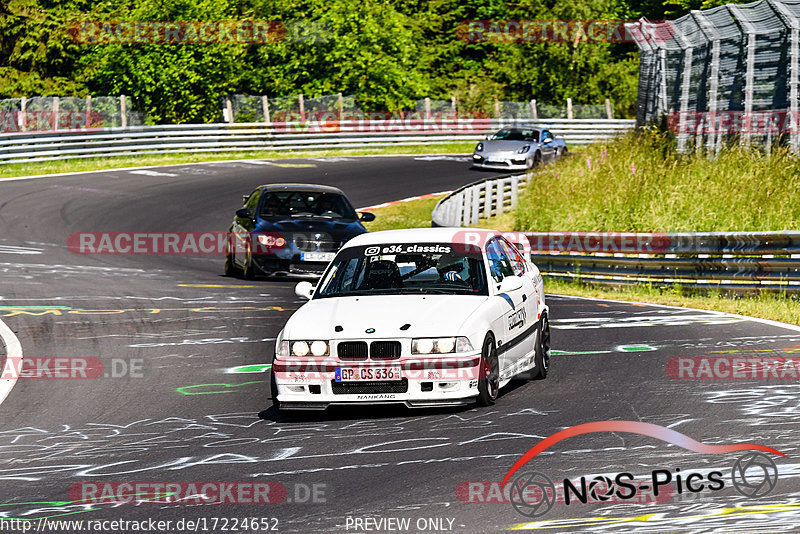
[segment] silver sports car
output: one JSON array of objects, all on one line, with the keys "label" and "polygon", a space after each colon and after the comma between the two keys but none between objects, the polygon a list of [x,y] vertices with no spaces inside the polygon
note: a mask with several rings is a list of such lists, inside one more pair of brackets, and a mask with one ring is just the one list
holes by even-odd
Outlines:
[{"label": "silver sports car", "polygon": [[515,170],[525,170],[533,168],[543,162],[554,161],[567,153],[567,147],[563,138],[554,136],[548,129],[522,126],[505,127],[477,144],[472,157],[472,168]]}]

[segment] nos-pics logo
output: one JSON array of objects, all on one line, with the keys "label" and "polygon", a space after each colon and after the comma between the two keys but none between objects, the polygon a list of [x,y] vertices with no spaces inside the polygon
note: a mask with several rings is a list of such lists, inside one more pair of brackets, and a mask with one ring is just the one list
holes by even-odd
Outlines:
[{"label": "nos-pics logo", "polygon": [[510,469],[503,480],[502,485],[510,484],[509,499],[512,505],[520,514],[531,518],[545,516],[557,501],[566,505],[605,502],[637,502],[643,492],[651,492],[656,498],[661,494],[680,494],[719,491],[726,487],[726,474],[723,470],[703,471],[686,471],[677,467],[673,469],[655,469],[647,476],[635,478],[632,473],[622,472],[612,476],[583,477],[554,482],[546,475],[536,470],[522,468],[542,451],[565,439],[584,434],[603,432],[632,433],[656,438],[700,454],[720,454],[748,450],[734,462],[729,472],[729,481],[736,491],[745,497],[756,498],[770,494],[777,484],[778,467],[767,453],[786,457],[782,452],[759,444],[707,445],[678,432],[658,425],[633,421],[600,421],[567,428],[542,440],[524,454]]}]

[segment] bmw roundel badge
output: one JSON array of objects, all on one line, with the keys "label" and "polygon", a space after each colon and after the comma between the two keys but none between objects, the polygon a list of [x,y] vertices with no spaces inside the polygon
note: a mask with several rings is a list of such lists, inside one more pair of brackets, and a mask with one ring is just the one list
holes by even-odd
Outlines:
[{"label": "bmw roundel badge", "polygon": [[371,334],[375,332],[375,329],[373,328],[369,328],[364,331],[368,334]]}]

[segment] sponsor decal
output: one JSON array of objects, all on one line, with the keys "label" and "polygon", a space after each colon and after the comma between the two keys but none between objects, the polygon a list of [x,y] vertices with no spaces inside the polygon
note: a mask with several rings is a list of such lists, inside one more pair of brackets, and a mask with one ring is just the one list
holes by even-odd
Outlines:
[{"label": "sponsor decal", "polygon": [[447,254],[452,251],[452,247],[448,245],[436,244],[394,244],[388,245],[369,246],[364,249],[365,256],[373,256],[383,254],[389,255],[394,254],[430,253],[441,254]]},{"label": "sponsor decal", "polygon": [[524,307],[519,310],[514,312],[507,317],[508,321],[508,329],[512,330],[517,327],[521,327],[525,325],[526,319],[526,311]]}]

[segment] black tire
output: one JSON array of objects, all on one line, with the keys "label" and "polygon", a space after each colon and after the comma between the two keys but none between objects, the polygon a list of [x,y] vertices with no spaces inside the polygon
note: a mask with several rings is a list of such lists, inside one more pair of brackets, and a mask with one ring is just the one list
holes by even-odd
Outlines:
[{"label": "black tire", "polygon": [[252,253],[251,244],[248,240],[246,247],[245,257],[244,264],[242,271],[242,275],[244,279],[249,280],[254,279],[254,266],[252,260]]},{"label": "black tire", "polygon": [[545,313],[541,318],[540,322],[536,345],[535,363],[533,379],[542,380],[546,378],[549,371],[550,363],[550,329],[548,317]]},{"label": "black tire", "polygon": [[491,334],[487,334],[483,346],[481,355],[480,374],[478,385],[478,389],[479,393],[477,399],[478,404],[482,406],[490,406],[495,404],[499,393],[499,363],[494,339]]},{"label": "black tire", "polygon": [[270,384],[271,398],[275,412],[280,414],[282,411],[281,404],[278,398],[278,394],[274,369],[270,375]]},{"label": "black tire", "polygon": [[559,159],[560,159],[568,155],[568,151],[567,147],[564,147],[560,149],[558,155]]},{"label": "black tire", "polygon": [[230,238],[229,238],[226,245],[226,252],[224,268],[224,272],[225,276],[231,277],[239,275],[239,271],[235,264],[232,253],[231,246]]},{"label": "black tire", "polygon": [[542,162],[542,158],[541,153],[537,151],[534,156],[533,162],[531,168],[536,168],[540,166]]}]

